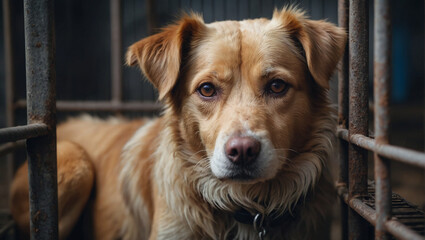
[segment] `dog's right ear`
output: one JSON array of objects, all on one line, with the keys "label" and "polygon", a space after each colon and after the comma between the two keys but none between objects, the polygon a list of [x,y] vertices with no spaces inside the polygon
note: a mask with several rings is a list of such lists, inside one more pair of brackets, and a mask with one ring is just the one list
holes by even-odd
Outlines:
[{"label": "dog's right ear", "polygon": [[278,12],[276,9],[273,15],[273,19],[278,22],[285,31],[300,42],[304,51],[308,68],[315,81],[323,88],[329,89],[329,80],[344,52],[347,35],[345,30],[328,22],[322,21],[311,20],[306,17],[303,11],[298,10],[294,7],[287,7]]},{"label": "dog's right ear", "polygon": [[192,42],[195,38],[200,36],[200,34],[205,27],[203,20],[200,16],[193,14],[190,16],[184,16],[177,24],[169,26],[164,29],[159,33],[143,39],[130,46],[127,52],[126,59],[127,65],[134,66],[138,64],[149,80],[158,89],[159,95],[159,99],[163,99],[172,89],[176,83],[180,73],[184,51],[188,51]]}]

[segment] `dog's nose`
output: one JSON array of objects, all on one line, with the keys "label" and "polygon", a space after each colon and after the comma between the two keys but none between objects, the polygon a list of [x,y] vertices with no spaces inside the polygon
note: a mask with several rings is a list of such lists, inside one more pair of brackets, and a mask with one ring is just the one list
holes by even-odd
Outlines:
[{"label": "dog's nose", "polygon": [[261,143],[253,137],[242,137],[236,136],[230,138],[225,145],[225,152],[228,159],[235,164],[240,165],[245,164],[249,164],[254,161],[257,157],[261,149]]}]

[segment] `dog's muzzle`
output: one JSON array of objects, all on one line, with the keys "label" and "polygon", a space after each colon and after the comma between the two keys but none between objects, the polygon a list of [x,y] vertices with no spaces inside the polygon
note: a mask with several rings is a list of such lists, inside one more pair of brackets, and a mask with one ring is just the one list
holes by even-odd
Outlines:
[{"label": "dog's muzzle", "polygon": [[212,172],[216,178],[227,180],[232,180],[247,183],[252,183],[256,181],[261,181],[273,177],[280,165],[278,160],[274,154],[273,147],[267,136],[263,133],[256,133],[249,131],[245,132],[239,132],[232,134],[228,134],[220,133],[216,140],[214,151],[210,158],[210,164]]}]

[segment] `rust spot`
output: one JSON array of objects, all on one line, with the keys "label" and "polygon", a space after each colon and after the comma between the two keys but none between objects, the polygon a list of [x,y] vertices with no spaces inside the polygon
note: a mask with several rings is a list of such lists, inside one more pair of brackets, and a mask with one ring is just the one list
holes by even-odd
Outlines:
[{"label": "rust spot", "polygon": [[40,211],[38,211],[34,214],[33,219],[33,221],[36,222],[38,222],[40,215]]},{"label": "rust spot", "polygon": [[37,42],[35,46],[38,48],[40,48],[41,47],[41,43],[39,42]]},{"label": "rust spot", "polygon": [[29,120],[34,121],[38,120],[37,116],[33,114],[29,114],[28,117]]}]

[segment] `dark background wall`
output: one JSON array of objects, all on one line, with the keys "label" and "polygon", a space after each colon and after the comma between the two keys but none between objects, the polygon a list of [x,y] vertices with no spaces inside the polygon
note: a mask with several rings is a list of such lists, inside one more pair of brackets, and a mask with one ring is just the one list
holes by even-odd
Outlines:
[{"label": "dark background wall", "polygon": [[[110,8],[109,1],[103,0],[64,0],[55,2],[56,37],[57,51],[57,95],[59,100],[106,100],[110,98]],[[411,1],[393,0],[394,48],[394,90],[393,99],[395,103],[423,103],[423,84],[424,74],[423,70],[424,36],[424,12],[423,1],[417,0]],[[155,21],[158,28],[172,22],[183,11],[194,11],[202,13],[206,22],[230,19],[240,19],[262,17],[271,17],[274,8],[290,4],[297,4],[308,12],[312,19],[320,19],[325,18],[329,21],[337,23],[337,0],[299,0],[287,1],[269,0],[265,1],[257,0],[156,0],[155,5]],[[123,35],[122,48],[124,52],[127,47],[136,41],[148,35],[147,26],[146,3],[142,0],[122,0],[122,29]],[[16,95],[19,100],[25,97],[25,69],[22,1],[11,1],[12,13],[13,47],[16,82]],[[136,69],[123,66],[123,100],[155,100],[155,95],[151,85],[141,80],[141,73]],[[0,48],[0,90],[4,87],[4,49]],[[4,125],[4,104],[3,91],[0,91],[0,125]],[[373,10],[371,1],[370,13],[372,17]]]},{"label": "dark background wall", "polygon": [[[110,5],[108,0],[64,0],[55,2],[56,37],[57,51],[57,94],[59,100],[106,100],[110,98],[110,43]],[[408,103],[423,104],[424,64],[424,10],[423,1],[417,0],[410,1],[392,0],[393,9],[394,77],[393,102],[399,104]],[[203,14],[205,22],[209,22],[228,19],[240,19],[262,17],[271,17],[274,8],[290,4],[297,4],[308,12],[312,19],[324,19],[337,23],[337,0],[295,0],[289,1],[265,0],[158,0],[154,3],[155,22],[158,28],[172,22],[183,11],[188,11],[192,10]],[[122,0],[122,29],[123,35],[122,48],[124,52],[127,47],[136,41],[148,35],[147,26],[146,1],[142,0]],[[16,83],[16,95],[17,99],[25,98],[25,67],[22,1],[11,1],[12,13],[13,46]],[[143,81],[140,72],[136,69],[123,66],[123,100],[155,100],[155,95],[151,85]],[[0,96],[0,126],[4,126],[4,49],[0,47]],[[370,15],[373,15],[372,1],[370,1]],[[3,45],[3,39],[0,37],[0,44]],[[4,29],[1,23],[0,30]],[[21,116],[16,119],[20,122]]]},{"label": "dark background wall", "polygon": [[[55,3],[56,47],[57,96],[59,100],[108,100],[111,96],[110,83],[111,79],[110,62],[110,4],[108,0],[62,0]],[[424,1],[420,0],[405,1],[401,0],[392,0],[393,11],[392,15],[393,25],[393,104],[392,142],[404,146],[408,146],[419,150],[423,150],[424,116]],[[273,0],[156,0],[154,10],[156,26],[161,27],[173,21],[183,11],[193,11],[202,13],[206,22],[230,19],[235,20],[260,17],[271,17],[274,7],[279,8],[288,4],[297,4],[308,12],[312,19],[324,19],[337,23],[337,0],[295,0],[289,1]],[[25,69],[23,15],[23,1],[11,0],[12,16],[12,35],[14,58],[15,89],[16,99],[25,99]],[[147,25],[146,2],[142,0],[122,0],[122,28],[123,36],[122,47],[124,54],[127,47],[138,40],[148,35]],[[123,97],[125,101],[155,100],[156,93],[148,82],[144,81],[138,69],[125,67],[123,62]],[[4,71],[4,57],[3,38],[0,36],[0,128],[5,126]],[[16,124],[26,124],[25,110],[17,110],[16,115]],[[373,24],[373,1],[370,1],[370,23]],[[3,36],[3,20],[0,16],[0,35]],[[332,92],[335,97],[336,82],[334,79]],[[59,117],[63,119],[67,114],[60,113]],[[373,25],[370,30],[372,34]],[[372,60],[370,64],[372,70]]]}]

